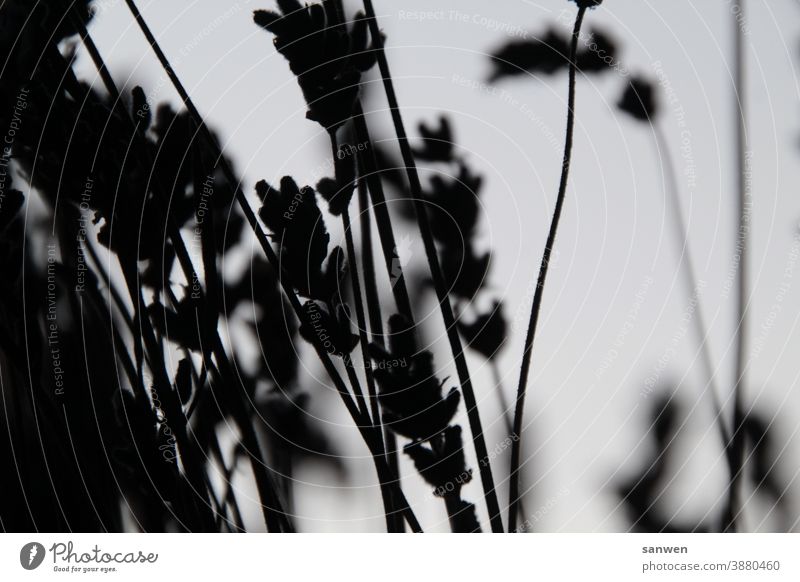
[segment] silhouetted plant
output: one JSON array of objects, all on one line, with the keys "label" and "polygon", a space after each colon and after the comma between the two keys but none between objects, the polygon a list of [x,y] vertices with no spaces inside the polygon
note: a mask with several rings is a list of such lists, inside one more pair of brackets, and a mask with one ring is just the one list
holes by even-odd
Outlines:
[{"label": "silhouetted plant", "polygon": [[[382,498],[387,531],[423,530],[401,487],[397,438],[419,474],[443,500],[453,532],[481,532],[477,508],[462,495],[473,478],[456,415],[463,396],[491,530],[504,529],[465,347],[488,360],[505,413],[498,356],[507,343],[508,325],[487,281],[493,255],[479,243],[483,177],[458,150],[450,118],[419,126],[419,140],[412,144],[406,132],[372,0],[364,0],[364,11],[348,18],[341,0],[304,4],[296,0],[277,0],[278,11],[255,10],[254,22],[270,34],[300,86],[310,119],[324,128],[330,140],[333,174],[302,188],[288,175],[275,188],[262,179],[254,187],[262,205],[254,210],[216,134],[205,122],[134,2],[124,0],[186,109],[151,102],[143,86],[120,90],[86,26],[94,26],[89,1],[34,3],[10,0],[0,6],[0,50],[6,64],[0,77],[0,128],[14,128],[12,143],[2,151],[4,172],[0,187],[0,360],[2,375],[0,466],[6,469],[0,523],[8,531],[120,531],[130,523],[140,531],[243,531],[245,526],[233,479],[253,478],[267,531],[295,531],[294,477],[299,464],[313,458],[342,473],[336,446],[309,414],[315,394],[302,385],[299,356],[311,346],[371,454]],[[512,445],[508,529],[513,532],[522,509],[519,482],[521,434],[528,370],[547,272],[564,202],[571,159],[577,74],[607,72],[617,59],[617,44],[604,32],[580,33],[586,10],[601,5],[601,0],[573,0],[579,8],[571,38],[549,28],[540,39],[508,42],[492,55],[492,81],[524,73],[570,73],[565,152],[556,207],[543,255],[523,355],[513,423],[507,419]],[[732,435],[714,401],[731,474],[724,529],[736,530],[741,474],[777,507],[786,504],[771,423],[743,411],[741,330]],[[384,183],[410,201],[433,285],[458,378],[457,386],[439,376],[432,349],[423,348],[384,192]],[[674,524],[657,507],[668,476],[680,412],[666,399],[652,411],[653,459],[633,480],[618,487],[634,528],[644,531],[707,531],[708,524]],[[377,63],[403,162],[391,161],[371,136],[361,94],[365,75]],[[626,87],[618,108],[640,121],[653,122],[658,112],[655,86],[635,76]],[[223,319],[234,320],[261,355],[246,362],[237,349],[238,333],[223,338]],[[225,253],[244,253],[252,233],[260,252],[238,273],[224,268]],[[75,75],[79,42],[97,70],[103,90]],[[326,221],[341,220],[345,244],[332,247]],[[372,220],[376,226],[386,275],[374,268]],[[416,162],[434,164],[438,172],[423,185]],[[389,283],[394,306],[383,300],[379,283]],[[676,183],[671,191],[685,239]],[[739,35],[738,90],[743,78]],[[358,204],[358,226],[351,221],[352,205]]]},{"label": "silhouetted plant", "polygon": [[[560,183],[556,204],[541,262],[524,347],[515,407],[513,429],[512,433],[518,437],[521,433],[525,398],[534,339],[541,307],[545,283],[565,198],[571,161],[575,112],[575,91],[577,67],[578,42],[583,21],[587,7],[592,7],[599,3],[582,0],[577,2],[579,6],[573,30],[569,54],[569,87],[566,136]],[[512,444],[511,474],[509,480],[509,532],[517,532],[516,523],[520,495],[518,490],[521,438],[517,438]]]},{"label": "silhouetted plant", "polygon": [[[681,268],[687,296],[691,297],[697,294],[700,288],[688,239],[688,230],[682,206],[678,174],[670,149],[670,145],[659,122],[660,115],[658,96],[655,85],[642,77],[634,76],[626,86],[618,103],[619,109],[640,122],[647,123],[653,132],[654,136],[655,153],[663,170],[663,177],[666,184],[665,193],[671,208],[675,230],[673,238],[678,246]],[[729,451],[731,436],[722,412],[722,405],[709,345],[703,309],[698,298],[693,314],[692,321],[700,348],[700,353],[717,426],[732,476],[735,470]]]},{"label": "silhouetted plant", "polygon": [[674,397],[663,396],[655,400],[651,408],[651,423],[649,431],[653,445],[649,459],[644,462],[644,469],[638,474],[618,487],[618,491],[621,501],[625,505],[632,525],[630,530],[640,532],[656,532],[669,533],[710,531],[706,524],[687,524],[677,523],[675,519],[664,516],[664,512],[660,511],[658,502],[663,493],[664,487],[671,482],[669,475],[670,463],[675,457],[675,442],[677,431],[676,425],[682,413]]}]

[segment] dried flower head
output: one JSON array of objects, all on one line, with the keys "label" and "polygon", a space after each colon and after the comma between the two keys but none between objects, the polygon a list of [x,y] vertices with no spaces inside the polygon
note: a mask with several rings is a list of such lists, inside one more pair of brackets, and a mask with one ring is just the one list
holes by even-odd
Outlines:
[{"label": "dried flower head", "polygon": [[439,119],[439,126],[434,128],[421,122],[418,126],[422,139],[422,146],[413,150],[415,157],[421,160],[436,162],[450,162],[453,158],[453,135],[449,120],[446,116],[442,115]]},{"label": "dried flower head", "polygon": [[[441,391],[446,381],[439,381],[434,374],[433,357],[431,351],[419,351],[415,336],[416,330],[404,316],[397,314],[389,319],[390,347],[389,352],[376,345],[371,345],[371,354],[376,363],[374,374],[380,388],[379,398],[389,428],[402,435],[415,440],[428,440],[443,432],[453,418],[460,400],[460,393],[453,387],[444,398]],[[389,366],[380,366],[386,362],[401,362],[405,365]]]},{"label": "dried flower head", "polygon": [[483,180],[481,176],[473,173],[465,164],[460,163],[459,175],[447,180],[436,174],[431,180],[429,189],[425,194],[425,198],[430,204],[429,212],[431,219],[434,235],[440,243],[449,246],[458,246],[471,239],[478,221],[480,209],[478,199]]},{"label": "dried flower head", "polygon": [[275,35],[275,47],[289,62],[290,68],[297,78],[308,105],[307,118],[317,122],[330,131],[334,131],[351,117],[358,94],[361,75],[375,63],[374,55],[368,43],[368,24],[362,15],[357,15],[349,29],[345,24],[335,1],[325,0],[320,4],[301,5],[298,0],[277,0],[282,14],[267,10],[254,11],[254,22]]},{"label": "dried flower head", "polygon": [[426,446],[419,442],[413,442],[405,446],[404,450],[413,460],[418,471],[427,482],[435,487],[434,494],[441,497],[450,494],[458,495],[461,487],[472,480],[472,471],[467,469],[462,444],[462,430],[460,426],[450,426],[445,430],[437,451],[432,447]]},{"label": "dried flower head", "polygon": [[489,312],[478,316],[473,323],[466,324],[459,321],[459,329],[468,346],[481,354],[488,359],[496,357],[505,342],[507,335],[507,324],[502,314],[502,310],[500,301],[495,301]]},{"label": "dried flower head", "polygon": [[317,184],[316,189],[329,204],[329,211],[335,216],[341,215],[347,208],[354,192],[356,185],[356,167],[358,146],[345,140],[338,146],[334,162],[335,178],[324,177]]},{"label": "dried flower head", "polygon": [[327,300],[322,264],[326,257],[330,238],[317,203],[314,190],[310,187],[299,188],[290,176],[282,178],[280,188],[276,189],[262,180],[256,184],[256,190],[263,203],[259,215],[278,240],[281,250],[281,262],[285,273],[290,277],[292,284],[303,296]]},{"label": "dried flower head", "polygon": [[656,100],[655,89],[652,83],[640,77],[634,77],[627,86],[618,104],[619,109],[642,121],[648,121],[654,118],[658,114],[658,109]]}]

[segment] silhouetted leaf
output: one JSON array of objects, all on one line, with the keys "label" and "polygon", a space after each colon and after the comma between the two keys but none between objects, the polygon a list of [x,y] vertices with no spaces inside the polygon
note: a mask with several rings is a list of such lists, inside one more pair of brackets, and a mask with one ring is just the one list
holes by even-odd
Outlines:
[{"label": "silhouetted leaf", "polygon": [[502,314],[500,301],[495,301],[490,311],[477,317],[473,323],[466,324],[459,320],[459,329],[466,341],[468,347],[475,350],[488,359],[496,357],[506,341],[507,333],[507,324]]},{"label": "silhouetted leaf", "polygon": [[439,126],[436,128],[432,128],[423,123],[418,125],[422,140],[421,146],[413,150],[415,157],[423,160],[437,162],[448,162],[453,160],[453,135],[449,120],[446,116],[442,115],[439,119]]}]

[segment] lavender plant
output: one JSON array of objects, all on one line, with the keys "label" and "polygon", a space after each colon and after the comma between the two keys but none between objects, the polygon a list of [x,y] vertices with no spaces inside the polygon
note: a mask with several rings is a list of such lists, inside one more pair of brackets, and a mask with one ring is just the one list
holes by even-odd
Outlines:
[{"label": "lavender plant", "polygon": [[[277,0],[277,9],[256,9],[252,19],[285,60],[303,95],[307,119],[317,124],[329,142],[332,174],[308,186],[289,175],[245,188],[233,162],[194,103],[134,0],[124,2],[184,106],[153,103],[145,87],[121,88],[93,39],[93,13],[89,0],[43,4],[9,0],[0,6],[0,48],[6,63],[0,75],[0,128],[8,129],[0,185],[0,413],[7,425],[0,438],[0,464],[7,472],[0,504],[0,526],[7,531],[246,531],[248,518],[237,484],[252,479],[267,532],[296,532],[299,511],[295,485],[298,466],[310,460],[344,474],[336,441],[310,412],[320,395],[305,385],[299,366],[312,351],[368,451],[381,495],[386,532],[423,531],[402,484],[406,477],[423,480],[441,500],[452,532],[481,532],[484,506],[489,530],[515,532],[525,515],[521,486],[524,408],[535,337],[571,167],[578,76],[607,73],[619,50],[609,34],[594,29],[591,44],[580,44],[584,16],[602,0],[579,0],[571,37],[551,28],[538,39],[507,42],[492,53],[490,82],[513,82],[521,73],[568,74],[566,133],[557,200],[542,256],[521,359],[513,417],[503,394],[499,355],[512,344],[502,302],[488,283],[493,251],[481,247],[481,200],[486,180],[455,142],[455,122],[446,115],[408,135],[373,1],[350,17],[342,0]],[[680,435],[678,403],[672,398],[660,400],[651,410],[652,460],[616,490],[634,529],[645,531],[737,530],[745,482],[776,507],[786,508],[785,483],[773,468],[780,457],[771,423],[743,406],[744,329],[740,329],[733,424],[724,421],[702,316],[695,321],[731,480],[721,527],[706,519],[677,524],[658,509]],[[511,466],[507,475],[488,448],[469,362],[478,357],[489,364],[511,444]],[[618,108],[654,130],[658,152],[669,150],[668,138],[655,122],[658,113],[656,87],[637,77],[627,83]],[[400,162],[390,161],[365,109],[364,83],[377,73],[386,96]],[[420,296],[433,289],[451,359],[423,343],[428,325],[414,312]],[[400,228],[412,229],[425,249],[424,284],[415,287],[397,253]],[[667,156],[665,174],[680,245],[687,239],[674,166]],[[91,58],[102,88],[78,76],[74,63],[79,49]],[[238,273],[225,270],[226,254],[244,254],[255,240],[257,252]],[[495,482],[509,485],[509,505],[504,526]],[[471,500],[472,452],[482,490],[482,503]],[[392,194],[412,202],[399,218],[388,211]],[[258,346],[259,357],[249,362],[237,348],[240,340]],[[746,272],[741,269],[739,319],[745,319]],[[697,286],[692,262],[682,262],[688,289]],[[331,244],[334,223],[341,222],[343,246]],[[740,37],[738,91],[744,89]],[[421,179],[421,167],[439,169],[429,180]],[[402,476],[403,455],[417,475]],[[235,322],[247,337],[223,333]],[[744,124],[741,120],[739,149],[744,152]]]}]

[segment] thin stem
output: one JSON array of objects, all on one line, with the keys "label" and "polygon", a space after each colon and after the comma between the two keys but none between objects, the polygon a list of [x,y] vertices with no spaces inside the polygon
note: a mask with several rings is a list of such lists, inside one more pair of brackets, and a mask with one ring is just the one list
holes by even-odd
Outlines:
[{"label": "thin stem", "polygon": [[225,487],[223,495],[223,503],[227,505],[231,511],[233,520],[233,524],[237,531],[242,532],[246,532],[243,522],[238,502],[233,492],[232,481],[237,464],[237,457],[235,452],[229,469],[226,465],[216,432],[212,431],[209,440],[209,446],[211,453],[217,460],[223,471],[224,477]]},{"label": "thin stem", "polygon": [[371,340],[379,345],[384,346],[382,318],[380,300],[375,272],[372,242],[371,209],[368,198],[367,184],[363,177],[358,177],[357,188],[359,204],[359,223],[361,235],[361,262],[364,281],[366,303],[369,320]]},{"label": "thin stem", "polygon": [[[219,282],[221,281],[217,265],[217,243],[215,233],[215,222],[214,211],[206,212],[201,230],[201,251],[205,280],[205,299],[201,304],[205,312],[202,328],[202,335],[208,334],[213,335],[217,332],[219,315],[222,311],[219,301]],[[213,170],[204,163],[199,141],[192,139],[192,154],[193,191],[196,198],[204,189],[204,183],[202,176],[212,176],[213,185]],[[210,360],[210,346],[204,346],[203,355],[203,362]],[[170,227],[174,235],[180,238],[180,231],[177,225]],[[199,128],[193,123],[195,131],[194,137]],[[195,231],[201,227],[198,223],[195,227]],[[165,287],[170,288],[170,283],[166,282]]]},{"label": "thin stem", "polygon": [[[123,298],[111,280],[109,274],[104,270],[95,250],[90,242],[86,239],[83,243],[82,247],[87,254],[94,268],[93,272],[99,275],[101,280],[106,287],[130,333],[135,335],[135,326],[128,313]],[[108,309],[109,320],[114,342],[118,346],[117,355],[121,360],[131,383],[132,388],[137,391],[139,396],[146,396],[146,391],[143,385],[138,382],[137,372],[128,352],[124,347],[124,343],[118,329],[115,325],[111,305],[104,301],[104,303]],[[100,289],[93,289],[93,293],[100,295]]]},{"label": "thin stem", "polygon": [[[140,396],[146,396],[146,392],[143,386],[138,383],[137,371],[123,340],[114,322],[115,320],[112,307],[102,296],[99,288],[89,286],[88,291],[92,298],[90,302],[98,318],[102,319],[106,314],[109,318],[109,330],[106,331],[115,347],[115,356],[119,359],[122,366],[130,383],[132,390]],[[101,272],[100,266],[93,259],[94,272]],[[85,240],[83,248],[87,249],[92,247],[89,242]],[[103,278],[107,287],[111,283],[105,279],[105,273],[102,273],[101,278]],[[107,313],[101,312],[101,307],[107,308]],[[131,331],[133,331],[131,322]],[[90,258],[93,256],[89,253]]]},{"label": "thin stem", "polygon": [[356,106],[353,119],[356,132],[360,143],[366,143],[371,145],[366,152],[359,152],[360,172],[367,182],[369,195],[372,200],[372,207],[374,211],[386,267],[391,283],[392,292],[399,312],[413,324],[414,318],[405,279],[403,267],[397,254],[397,247],[391,220],[379,171],[376,157],[368,126],[360,101]]},{"label": "thin stem", "polygon": [[[510,407],[504,393],[502,380],[499,366],[496,359],[492,357],[489,361],[494,384],[494,389],[498,397],[499,404],[503,413],[503,418],[509,437],[513,443],[514,439],[518,438],[513,431],[513,420]],[[524,495],[520,498],[518,505],[518,517],[524,521],[527,515],[523,499]]]},{"label": "thin stem", "polygon": [[[399,512],[407,520],[413,532],[421,534],[422,530],[401,489],[396,474],[386,462],[384,449],[380,431],[373,425],[369,423],[369,416],[365,409],[366,423],[356,422],[357,427],[371,453],[378,477],[385,508],[393,501]],[[352,363],[352,359],[347,359],[344,364],[350,382],[356,394],[362,394],[360,383]],[[387,521],[396,513],[390,509],[386,509]]]},{"label": "thin stem", "polygon": [[740,486],[745,454],[745,436],[743,428],[746,415],[744,408],[744,385],[747,360],[746,351],[748,289],[748,244],[750,225],[750,196],[748,182],[748,148],[745,93],[746,78],[744,49],[745,41],[742,21],[744,17],[743,0],[734,0],[731,12],[733,19],[735,44],[734,53],[734,93],[736,140],[738,206],[739,214],[737,233],[737,251],[739,255],[736,340],[736,356],[734,386],[733,436],[730,445],[730,455],[733,461],[728,494],[728,505],[724,521],[724,531],[736,532],[738,528],[738,521],[741,511]]},{"label": "thin stem", "polygon": [[509,532],[515,533],[519,500],[519,483],[521,436],[525,397],[535,334],[542,303],[544,288],[550,260],[565,199],[571,160],[575,119],[576,77],[577,71],[576,58],[578,42],[586,8],[580,7],[577,13],[573,30],[570,51],[570,55],[567,123],[565,145],[559,189],[556,204],[541,263],[525,341],[516,400],[512,436],[511,471],[509,479],[509,508],[508,512]]},{"label": "thin stem", "polygon": [[[385,451],[383,440],[381,416],[378,404],[377,393],[368,350],[368,339],[366,335],[366,322],[357,268],[357,259],[353,240],[349,209],[345,208],[342,218],[346,241],[350,271],[356,309],[359,338],[367,381],[367,388],[372,418],[372,424],[376,432],[376,438],[381,444],[381,449]],[[391,517],[395,514],[392,501],[392,497],[384,483],[381,484],[387,527],[387,531],[394,534],[394,521]]]},{"label": "thin stem", "polygon": [[[363,176],[359,176],[357,184],[360,214],[359,212],[362,250],[361,255],[365,289],[365,297],[368,310],[371,341],[382,347],[385,346],[380,300],[375,272],[372,242],[372,234],[371,217],[367,184]],[[379,405],[380,422],[383,428],[383,437],[386,458],[391,470],[399,477],[399,466],[396,437],[383,421],[382,410]],[[405,528],[404,522],[400,516],[393,516],[393,530],[402,533]]]},{"label": "thin stem", "polygon": [[[367,392],[369,400],[369,407],[372,414],[372,426],[380,426],[380,418],[374,376],[370,365],[369,348],[369,341],[366,335],[366,318],[363,305],[363,297],[359,277],[358,264],[354,241],[349,208],[345,207],[342,213],[342,222],[346,244],[348,267],[353,292],[358,330],[359,341],[365,368],[365,374],[367,382]],[[339,154],[335,133],[331,133],[330,138],[333,158],[334,162]],[[370,417],[365,406],[363,410],[366,416]],[[352,359],[348,358],[347,364],[352,366]]]},{"label": "thin stem", "polygon": [[346,242],[350,274],[354,297],[359,337],[367,382],[367,392],[369,399],[369,408],[374,426],[381,426],[375,382],[370,362],[368,348],[369,341],[366,334],[366,319],[363,304],[363,298],[358,274],[357,259],[353,238],[349,209],[345,209],[342,215],[342,219]]},{"label": "thin stem", "polygon": [[[393,524],[393,517],[397,515],[393,502],[394,498],[392,493],[395,489],[399,490],[399,483],[386,462],[384,445],[381,432],[376,425],[372,424],[360,428],[362,435],[372,455],[378,476],[379,485],[381,493],[388,533],[396,533],[392,530]],[[361,393],[360,384],[352,360],[348,355],[345,359],[345,368],[351,384],[356,392]],[[364,415],[369,419],[368,412],[364,408]]]},{"label": "thin stem", "polygon": [[[688,244],[688,230],[681,205],[676,166],[666,138],[660,126],[653,124],[655,143],[660,162],[664,164],[664,173],[667,184],[666,196],[672,207],[675,231],[674,238],[678,244],[681,258],[680,263],[686,285],[686,291],[690,297],[698,290],[698,282],[691,253]],[[712,400],[713,409],[723,445],[727,449],[730,439],[729,433],[722,412],[722,406],[717,385],[713,361],[711,356],[707,329],[699,300],[692,320],[700,343],[701,357],[707,378],[708,391]]]},{"label": "thin stem", "polygon": [[[134,325],[121,294],[111,280],[109,275],[105,270],[96,251],[91,243],[88,241],[84,241],[83,248],[87,253],[92,261],[95,268],[95,272],[99,274],[102,281],[106,287],[124,322],[128,329],[133,333],[135,329]],[[109,312],[111,310],[109,305]]]},{"label": "thin stem", "polygon": [[488,360],[492,374],[494,385],[494,389],[497,394],[499,404],[503,413],[503,419],[509,435],[513,435],[513,418],[510,414],[510,407],[503,391],[502,380],[496,359],[493,358]]},{"label": "thin stem", "polygon": [[[231,481],[237,458],[234,453],[231,470],[227,468],[219,443],[216,431],[212,429],[209,433],[208,440],[208,446],[212,457],[216,459],[222,469],[226,486],[221,503],[217,502],[220,511],[221,517],[229,531],[233,532],[235,527],[237,531],[241,532],[245,531],[243,524],[239,507],[231,486]],[[191,363],[191,376],[196,388],[197,395],[204,384],[206,368],[203,367],[204,376],[198,376],[193,363]],[[191,360],[191,353],[189,349],[184,349],[185,356]],[[227,508],[232,512],[233,524],[227,515]],[[215,495],[210,481],[207,477],[209,490]],[[189,412],[186,417],[191,417]]]},{"label": "thin stem", "polygon": [[373,5],[371,0],[363,0],[378,63],[408,178],[416,215],[439,304],[463,393],[465,405],[473,438],[473,442],[480,469],[480,474],[491,525],[493,532],[502,534],[503,526],[477,403],[470,377],[469,370],[459,335],[453,310],[449,299],[447,285],[441,269],[429,219],[423,198],[421,184],[403,122],[383,44],[383,38],[378,25]]}]

